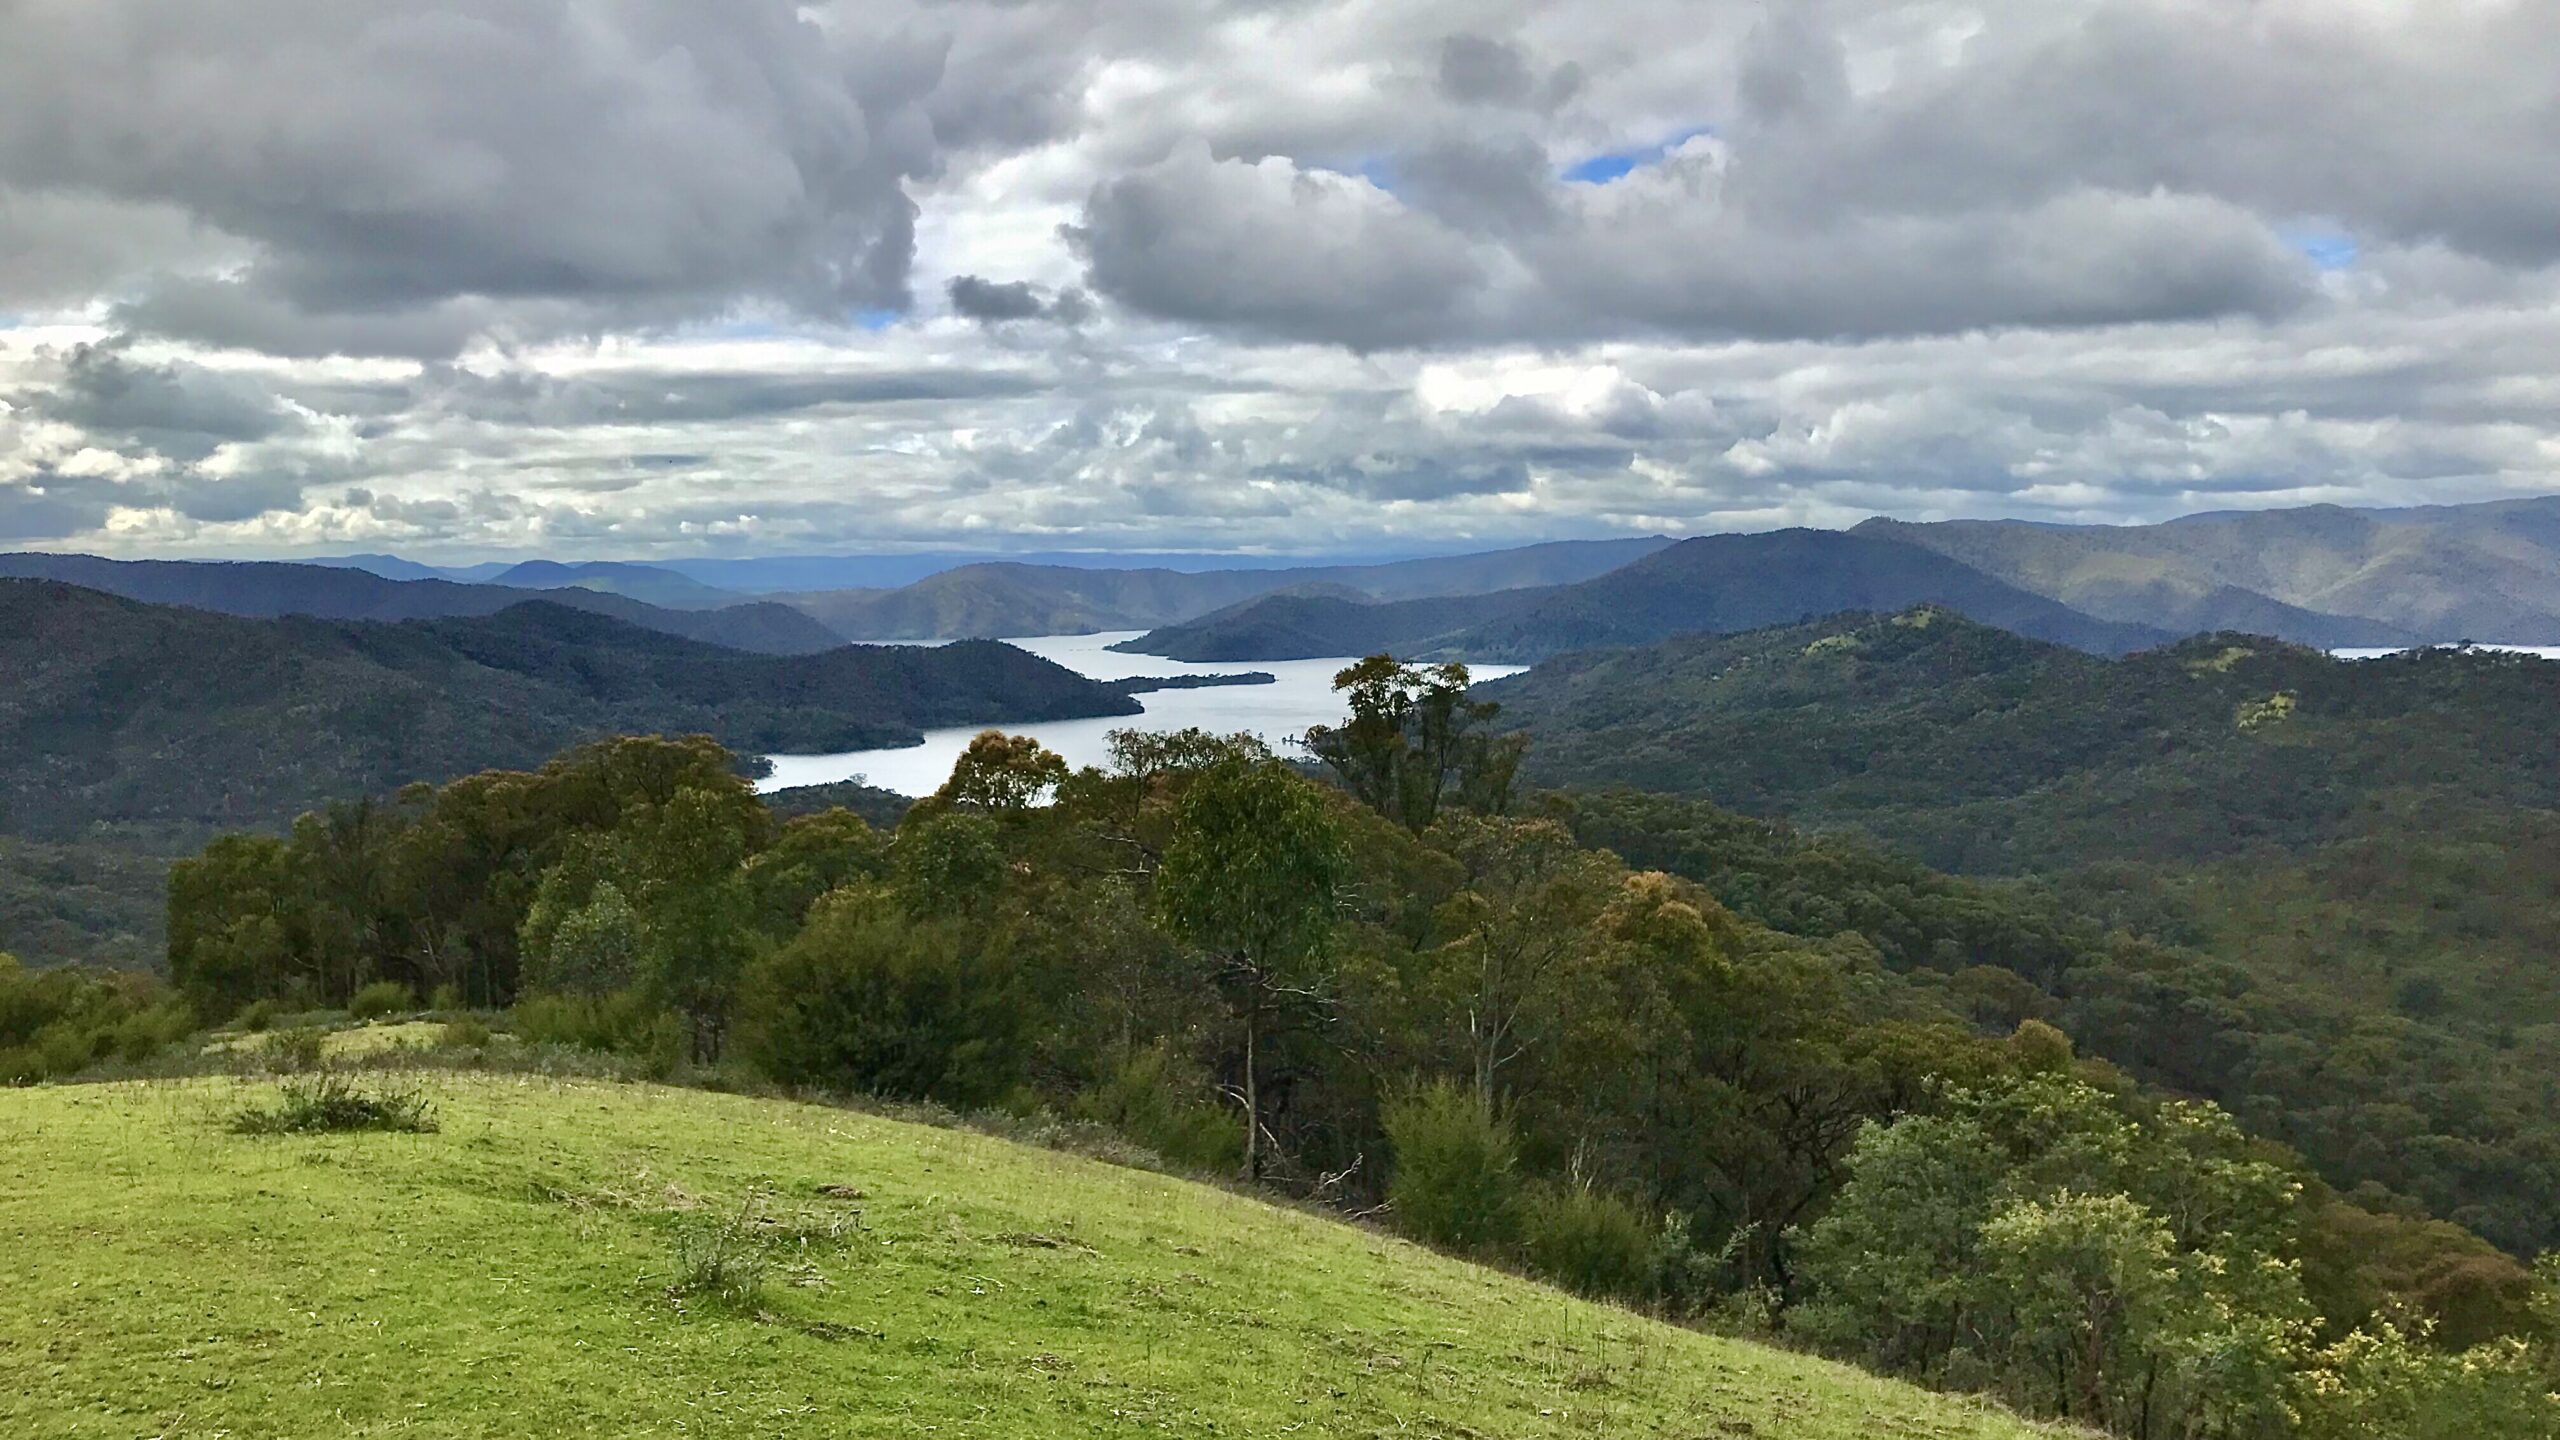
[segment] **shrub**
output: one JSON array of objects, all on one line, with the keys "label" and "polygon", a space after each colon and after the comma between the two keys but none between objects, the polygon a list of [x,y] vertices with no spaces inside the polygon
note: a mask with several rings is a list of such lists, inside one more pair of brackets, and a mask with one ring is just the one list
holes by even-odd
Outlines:
[{"label": "shrub", "polygon": [[466,1014],[446,1022],[438,1043],[445,1049],[484,1049],[492,1042],[492,1032],[486,1022],[476,1016]]},{"label": "shrub", "polygon": [[270,1032],[254,1052],[255,1056],[267,1069],[280,1074],[314,1070],[321,1064],[325,1050],[325,1032],[314,1026],[294,1026]]},{"label": "shrub", "polygon": [[281,1083],[278,1102],[272,1107],[246,1107],[233,1116],[232,1129],[243,1134],[296,1134],[369,1131],[423,1133],[436,1129],[433,1107],[421,1085],[414,1079],[380,1075],[360,1076],[334,1071],[321,1071],[288,1078]]},{"label": "shrub", "polygon": [[429,1001],[429,1009],[434,1012],[449,1014],[462,1011],[467,1007],[463,993],[458,986],[448,982],[435,986]]},{"label": "shrub", "polygon": [[254,1034],[262,1034],[271,1029],[278,1013],[278,1008],[274,1000],[262,998],[245,1007],[237,1016],[237,1023],[242,1030]]},{"label": "shrub", "polygon": [[1215,1099],[1210,1080],[1160,1047],[1138,1053],[1117,1067],[1105,1080],[1077,1097],[1071,1109],[1078,1118],[1104,1124],[1177,1167],[1205,1173],[1234,1173],[1242,1160],[1242,1139],[1232,1114]]},{"label": "shrub", "polygon": [[354,1020],[371,1021],[416,1009],[414,992],[407,986],[397,981],[383,980],[368,984],[355,992],[348,1005],[348,1012]]},{"label": "shrub", "polygon": [[1476,1093],[1442,1079],[1416,1089],[1387,1107],[1383,1119],[1394,1162],[1387,1193],[1402,1228],[1417,1239],[1463,1251],[1486,1250],[1506,1245],[1517,1231],[1519,1189],[1514,1138],[1509,1128]]},{"label": "shrub", "polygon": [[678,1016],[635,990],[599,995],[534,994],[519,1001],[512,1012],[514,1031],[526,1043],[609,1053],[639,1060],[644,1073],[659,1079],[672,1072],[685,1055],[686,1037]]},{"label": "shrub", "polygon": [[1533,1272],[1559,1285],[1593,1297],[1635,1299],[1651,1292],[1662,1231],[1635,1207],[1613,1195],[1579,1185],[1542,1182],[1529,1186],[1520,1209],[1519,1231],[1522,1254]]},{"label": "shrub", "polygon": [[193,1032],[196,1024],[191,1006],[148,977],[70,967],[30,971],[0,952],[0,1084],[25,1083],[72,1074],[109,1061],[139,1062]]},{"label": "shrub", "polygon": [[821,903],[803,933],[763,962],[752,977],[743,1052],[760,1071],[778,1081],[911,1099],[935,1099],[962,1109],[993,1104],[1018,1084],[1032,1010],[1001,947],[973,941],[951,924],[916,920],[874,895],[845,893]]}]

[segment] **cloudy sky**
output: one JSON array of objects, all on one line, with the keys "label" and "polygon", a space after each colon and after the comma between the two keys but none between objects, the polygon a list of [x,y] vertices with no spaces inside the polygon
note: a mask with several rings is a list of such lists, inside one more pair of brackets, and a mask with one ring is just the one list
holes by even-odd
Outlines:
[{"label": "cloudy sky", "polygon": [[1846,524],[1870,514],[2141,521],[2210,508],[2467,500],[2560,490],[2560,9],[2546,0],[1588,0],[1350,3],[1333,0],[876,0],[794,6],[747,0],[0,0],[0,547],[211,556],[389,550],[431,559],[941,549],[1426,550],[1572,536]]}]

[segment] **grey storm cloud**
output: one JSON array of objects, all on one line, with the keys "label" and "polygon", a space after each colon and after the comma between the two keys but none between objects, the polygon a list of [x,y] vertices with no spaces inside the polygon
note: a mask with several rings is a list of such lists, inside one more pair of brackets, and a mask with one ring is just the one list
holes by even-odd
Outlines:
[{"label": "grey storm cloud", "polygon": [[[2560,108],[2543,102],[2540,58],[2560,49],[2560,11],[2538,6],[2430,7],[2391,26],[2350,24],[2317,6],[2191,7],[2151,0],[2086,0],[2047,7],[2003,6],[1942,52],[1900,55],[1885,84],[1851,85],[1850,37],[1874,6],[1811,3],[1769,9],[1702,90],[1724,100],[1688,118],[1696,142],[1628,156],[1586,185],[1558,178],[1574,157],[1554,140],[1488,138],[1481,124],[1402,138],[1375,186],[1354,197],[1308,162],[1242,154],[1172,162],[1096,184],[1078,232],[1096,289],[1141,311],[1285,341],[1436,345],[1488,340],[1573,341],[1653,330],[1710,337],[1859,337],[2007,326],[2091,326],[2283,313],[2312,299],[2316,275],[2290,234],[2332,227],[2372,244],[2443,245],[2499,263],[2560,262]],[[1527,103],[1534,77],[1517,46],[1460,34],[1440,44],[1433,89],[1461,109]],[[1196,235],[1236,240],[1246,257],[1292,252],[1315,256],[1328,284],[1251,262],[1224,267]]]},{"label": "grey storm cloud", "polygon": [[945,291],[954,312],[985,325],[1044,318],[1069,327],[1079,326],[1095,316],[1092,298],[1078,287],[1066,287],[1052,294],[1028,281],[995,282],[976,275],[959,275],[948,282]]},{"label": "grey storm cloud", "polygon": [[2560,7],[2514,0],[1980,0],[1950,8],[1876,0],[1524,0],[1456,7],[1178,0],[0,0],[0,533],[138,550],[625,548],[629,553],[1019,537],[1196,548],[1375,545],[1381,523],[1434,543],[1964,514],[2148,520],[2202,505],[2469,499],[2560,486],[2560,112],[2551,100]]},{"label": "grey storm cloud", "polygon": [[[449,0],[432,8],[381,0],[312,6],[280,0],[13,5],[0,58],[0,181],[22,192],[80,194],[172,210],[251,247],[255,257],[218,292],[157,301],[146,286],[127,318],[194,338],[278,350],[453,350],[457,307],[557,307],[548,321],[679,318],[754,299],[824,316],[906,303],[915,209],[903,183],[935,163],[931,127],[918,106],[936,81],[937,49],[834,38],[780,0],[587,6],[560,0]],[[286,329],[307,323],[316,338],[296,348]]]},{"label": "grey storm cloud", "polygon": [[14,480],[0,480],[0,544],[63,539],[98,528],[119,501],[120,485],[94,477],[70,476],[48,469],[40,469]]},{"label": "grey storm cloud", "polygon": [[137,363],[112,344],[84,344],[70,351],[55,389],[21,397],[36,413],[79,428],[108,445],[137,448],[182,461],[202,460],[227,443],[261,441],[301,426],[298,414],[255,380],[181,362]]},{"label": "grey storm cloud", "polygon": [[1585,77],[1581,65],[1568,61],[1539,76],[1518,47],[1510,42],[1473,34],[1450,35],[1440,46],[1436,82],[1440,95],[1458,104],[1551,110],[1572,100],[1581,88]]},{"label": "grey storm cloud", "polygon": [[990,370],[960,369],[877,370],[836,374],[793,372],[727,372],[644,369],[572,378],[519,373],[485,376],[461,369],[437,368],[421,379],[417,396],[420,407],[478,422],[555,428],[659,425],[753,420],[835,409],[1008,398],[1035,393],[1043,384],[1033,377]]},{"label": "grey storm cloud", "polygon": [[1462,328],[1484,280],[1467,237],[1356,178],[1304,170],[1276,157],[1256,163],[1213,160],[1204,148],[1187,148],[1157,165],[1098,185],[1069,239],[1087,260],[1095,289],[1148,313],[1366,348],[1432,343]]}]

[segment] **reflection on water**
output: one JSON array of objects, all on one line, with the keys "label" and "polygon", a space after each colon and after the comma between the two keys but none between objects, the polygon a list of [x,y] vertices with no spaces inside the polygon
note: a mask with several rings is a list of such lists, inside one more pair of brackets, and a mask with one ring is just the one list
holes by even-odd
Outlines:
[{"label": "reflection on water", "polygon": [[[1109,652],[1105,647],[1139,633],[1126,631],[1091,635],[1032,637],[1008,642],[1095,679],[1261,671],[1275,675],[1276,684],[1152,692],[1136,696],[1146,713],[1002,727],[1030,735],[1077,767],[1107,762],[1106,735],[1117,729],[1171,731],[1195,727],[1217,733],[1251,732],[1277,747],[1316,724],[1338,722],[1344,712],[1330,685],[1333,676],[1357,657],[1225,663],[1195,663]],[[969,740],[988,726],[970,725],[927,731],[923,745],[825,755],[773,755],[773,773],[758,786],[765,791],[859,777],[874,785],[914,797],[940,787]],[[1489,679],[1517,673],[1523,666],[1470,666],[1474,678]]]}]

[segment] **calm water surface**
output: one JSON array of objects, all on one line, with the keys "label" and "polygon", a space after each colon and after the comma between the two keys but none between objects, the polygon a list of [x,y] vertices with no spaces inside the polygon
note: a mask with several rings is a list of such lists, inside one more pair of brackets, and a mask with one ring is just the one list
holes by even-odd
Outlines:
[{"label": "calm water surface", "polygon": [[[1345,712],[1331,688],[1331,677],[1358,657],[1224,663],[1196,663],[1109,652],[1105,647],[1142,632],[1126,631],[1086,635],[1019,638],[1008,642],[1094,679],[1264,671],[1277,677],[1275,684],[1145,693],[1136,697],[1146,713],[1001,727],[1013,733],[1030,734],[1074,766],[1107,764],[1106,735],[1121,728],[1165,732],[1196,727],[1216,733],[1252,732],[1276,747],[1315,724],[1339,722]],[[822,755],[772,755],[773,773],[758,785],[764,791],[861,777],[867,783],[911,796],[926,795],[942,785],[968,741],[988,725],[976,724],[926,731],[923,745]],[[1472,676],[1485,680],[1518,673],[1524,666],[1470,666]]]}]

